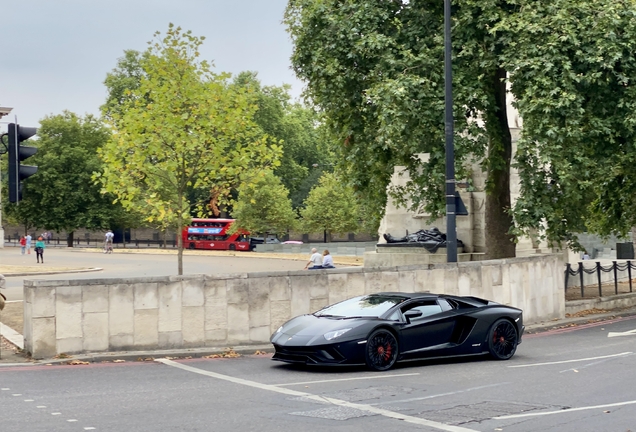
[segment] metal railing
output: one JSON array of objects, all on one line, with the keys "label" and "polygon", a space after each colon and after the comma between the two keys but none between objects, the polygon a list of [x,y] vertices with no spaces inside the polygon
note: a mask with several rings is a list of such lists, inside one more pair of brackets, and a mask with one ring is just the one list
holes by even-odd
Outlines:
[{"label": "metal railing", "polygon": [[600,261],[595,261],[595,266],[586,268],[582,262],[579,262],[575,269],[570,263],[566,264],[565,275],[565,289],[567,292],[568,286],[569,278],[579,276],[579,282],[581,293],[581,297],[585,297],[584,288],[585,290],[584,274],[592,275],[597,274],[597,280],[599,296],[603,296],[602,281],[601,273],[609,273],[613,271],[614,293],[618,295],[619,291],[618,285],[619,283],[618,271],[622,272],[627,271],[627,279],[629,283],[629,293],[633,292],[632,281],[632,269],[636,269],[636,265],[629,260],[620,264],[614,260],[610,266],[603,266]]},{"label": "metal railing", "polygon": [[[164,240],[144,239],[134,239],[126,242],[113,243],[113,248],[130,248],[153,247],[163,248],[164,246]],[[104,247],[104,239],[95,239],[78,237],[73,239],[73,246],[90,247]],[[65,238],[58,238],[51,238],[47,243],[47,245],[60,246],[66,246],[69,241]],[[19,238],[8,236],[5,239],[5,246],[12,246],[19,247]],[[166,248],[177,248],[177,239],[165,241]],[[32,240],[32,246],[36,243]]]}]

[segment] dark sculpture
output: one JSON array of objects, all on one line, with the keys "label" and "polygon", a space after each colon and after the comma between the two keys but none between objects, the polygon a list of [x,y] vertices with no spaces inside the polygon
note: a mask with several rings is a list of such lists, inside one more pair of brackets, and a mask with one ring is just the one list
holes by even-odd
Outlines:
[{"label": "dark sculpture", "polygon": [[[425,230],[423,229],[411,234],[407,234],[405,237],[394,237],[387,233],[383,235],[384,239],[390,244],[397,246],[401,244],[404,245],[420,245],[431,253],[436,253],[439,247],[446,247],[446,234],[440,232],[438,228],[433,227],[429,230]],[[463,246],[463,244],[459,239],[457,242],[459,247]]]}]

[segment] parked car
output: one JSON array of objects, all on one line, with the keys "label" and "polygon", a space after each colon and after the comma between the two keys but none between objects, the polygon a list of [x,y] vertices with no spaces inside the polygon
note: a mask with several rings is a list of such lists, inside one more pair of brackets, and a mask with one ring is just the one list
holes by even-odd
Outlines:
[{"label": "parked car", "polygon": [[249,241],[253,244],[279,244],[281,243],[279,239],[275,237],[265,237],[267,238],[261,237],[251,237]]},{"label": "parked car", "polygon": [[381,371],[390,369],[397,361],[440,357],[488,354],[496,360],[509,360],[515,353],[524,331],[522,310],[479,298],[417,293],[386,292],[355,297],[326,307],[312,314],[297,316],[284,324],[270,337],[275,349],[273,360],[311,365],[336,365],[365,364],[371,369]]}]

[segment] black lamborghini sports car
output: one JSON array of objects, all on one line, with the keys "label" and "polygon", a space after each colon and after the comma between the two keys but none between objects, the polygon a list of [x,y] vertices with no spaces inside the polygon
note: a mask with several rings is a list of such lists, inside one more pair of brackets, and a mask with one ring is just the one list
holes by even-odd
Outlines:
[{"label": "black lamborghini sports car", "polygon": [[372,369],[381,371],[390,369],[397,361],[439,357],[489,354],[496,359],[505,360],[513,356],[524,332],[522,310],[474,297],[465,297],[424,293],[392,293],[388,292],[355,297],[326,307],[312,314],[295,317],[281,326],[270,338],[275,348],[274,360],[313,365],[344,365],[365,364]]}]

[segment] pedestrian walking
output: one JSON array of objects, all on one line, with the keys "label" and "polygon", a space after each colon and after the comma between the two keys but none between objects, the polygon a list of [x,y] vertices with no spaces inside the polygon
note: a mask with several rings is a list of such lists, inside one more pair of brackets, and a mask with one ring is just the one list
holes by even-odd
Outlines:
[{"label": "pedestrian walking", "polygon": [[20,240],[21,250],[21,254],[24,255],[26,250],[26,237],[24,236],[22,236]]},{"label": "pedestrian walking", "polygon": [[108,230],[105,235],[104,252],[105,253],[112,253],[113,247],[113,242],[114,234],[112,230]]},{"label": "pedestrian walking", "polygon": [[42,237],[43,236],[39,236],[35,244],[35,250],[37,258],[37,262],[40,263],[44,263],[43,256],[43,252],[45,247],[45,243]]},{"label": "pedestrian walking", "polygon": [[31,248],[31,246],[32,238],[30,234],[27,234],[26,239],[26,244],[27,254],[30,254]]}]

